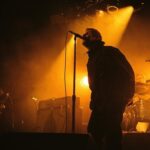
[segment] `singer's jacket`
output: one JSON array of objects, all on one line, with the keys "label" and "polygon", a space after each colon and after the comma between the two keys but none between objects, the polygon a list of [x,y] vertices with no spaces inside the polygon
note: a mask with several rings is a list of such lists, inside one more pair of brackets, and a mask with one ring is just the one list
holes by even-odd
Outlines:
[{"label": "singer's jacket", "polygon": [[87,65],[88,74],[89,86],[91,90],[91,97],[90,108],[95,111],[100,112],[108,111],[113,113],[118,112],[118,109],[120,109],[121,114],[126,104],[127,104],[128,100],[132,98],[134,94],[135,85],[135,81],[134,72],[131,66],[124,55],[120,52],[120,50],[111,46],[104,46],[104,44],[100,42],[97,42],[94,47],[94,49],[92,49],[87,52],[89,57]]}]

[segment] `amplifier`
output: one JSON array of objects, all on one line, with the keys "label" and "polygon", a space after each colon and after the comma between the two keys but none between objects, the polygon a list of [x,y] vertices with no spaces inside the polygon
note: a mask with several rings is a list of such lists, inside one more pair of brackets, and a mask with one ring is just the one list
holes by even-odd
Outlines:
[{"label": "amplifier", "polygon": [[[67,132],[67,133],[71,132],[72,128],[72,97],[63,97],[59,98],[43,100],[40,100],[38,104],[37,117],[37,125],[36,129],[38,133],[39,132],[62,133]],[[82,127],[82,109],[80,106],[80,100],[78,96],[76,99],[76,105],[75,123],[76,121],[75,126],[76,132],[79,132],[80,134]]]}]

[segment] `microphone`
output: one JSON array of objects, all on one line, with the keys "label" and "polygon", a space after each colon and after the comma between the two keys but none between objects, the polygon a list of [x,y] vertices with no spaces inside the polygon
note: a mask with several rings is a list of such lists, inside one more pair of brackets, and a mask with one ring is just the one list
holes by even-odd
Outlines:
[{"label": "microphone", "polygon": [[72,31],[67,31],[79,38],[83,40],[85,40],[85,38],[81,35]]}]

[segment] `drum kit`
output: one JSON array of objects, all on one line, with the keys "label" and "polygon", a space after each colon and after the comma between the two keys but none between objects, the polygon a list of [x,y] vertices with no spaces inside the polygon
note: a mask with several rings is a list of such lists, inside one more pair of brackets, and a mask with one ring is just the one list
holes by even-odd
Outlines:
[{"label": "drum kit", "polygon": [[133,99],[133,103],[131,105],[127,106],[126,107],[124,113],[123,112],[122,129],[125,131],[129,131],[127,132],[134,131],[132,132],[137,131],[137,125],[139,122],[143,122],[150,123],[150,85],[147,83],[136,83],[135,95],[134,95]]}]

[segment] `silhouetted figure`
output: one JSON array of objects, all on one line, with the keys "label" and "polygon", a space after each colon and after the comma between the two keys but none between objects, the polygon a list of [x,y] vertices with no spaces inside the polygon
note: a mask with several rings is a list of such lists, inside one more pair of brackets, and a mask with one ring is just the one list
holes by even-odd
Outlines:
[{"label": "silhouetted figure", "polygon": [[[127,104],[132,98],[134,94],[135,82],[134,72],[131,66],[123,54],[117,48],[110,46],[105,46],[100,33],[98,30],[91,28],[87,28],[85,34],[83,34],[84,39],[83,44],[88,49],[88,53],[87,51],[89,57],[87,65],[88,74],[89,86],[91,90],[91,96],[90,109],[92,110],[88,126],[88,132],[93,142],[92,149],[94,149],[95,144],[95,149],[99,149],[112,150],[112,149],[117,150],[122,150],[122,133],[121,124],[124,110]],[[90,145],[88,148],[90,149]]]}]

